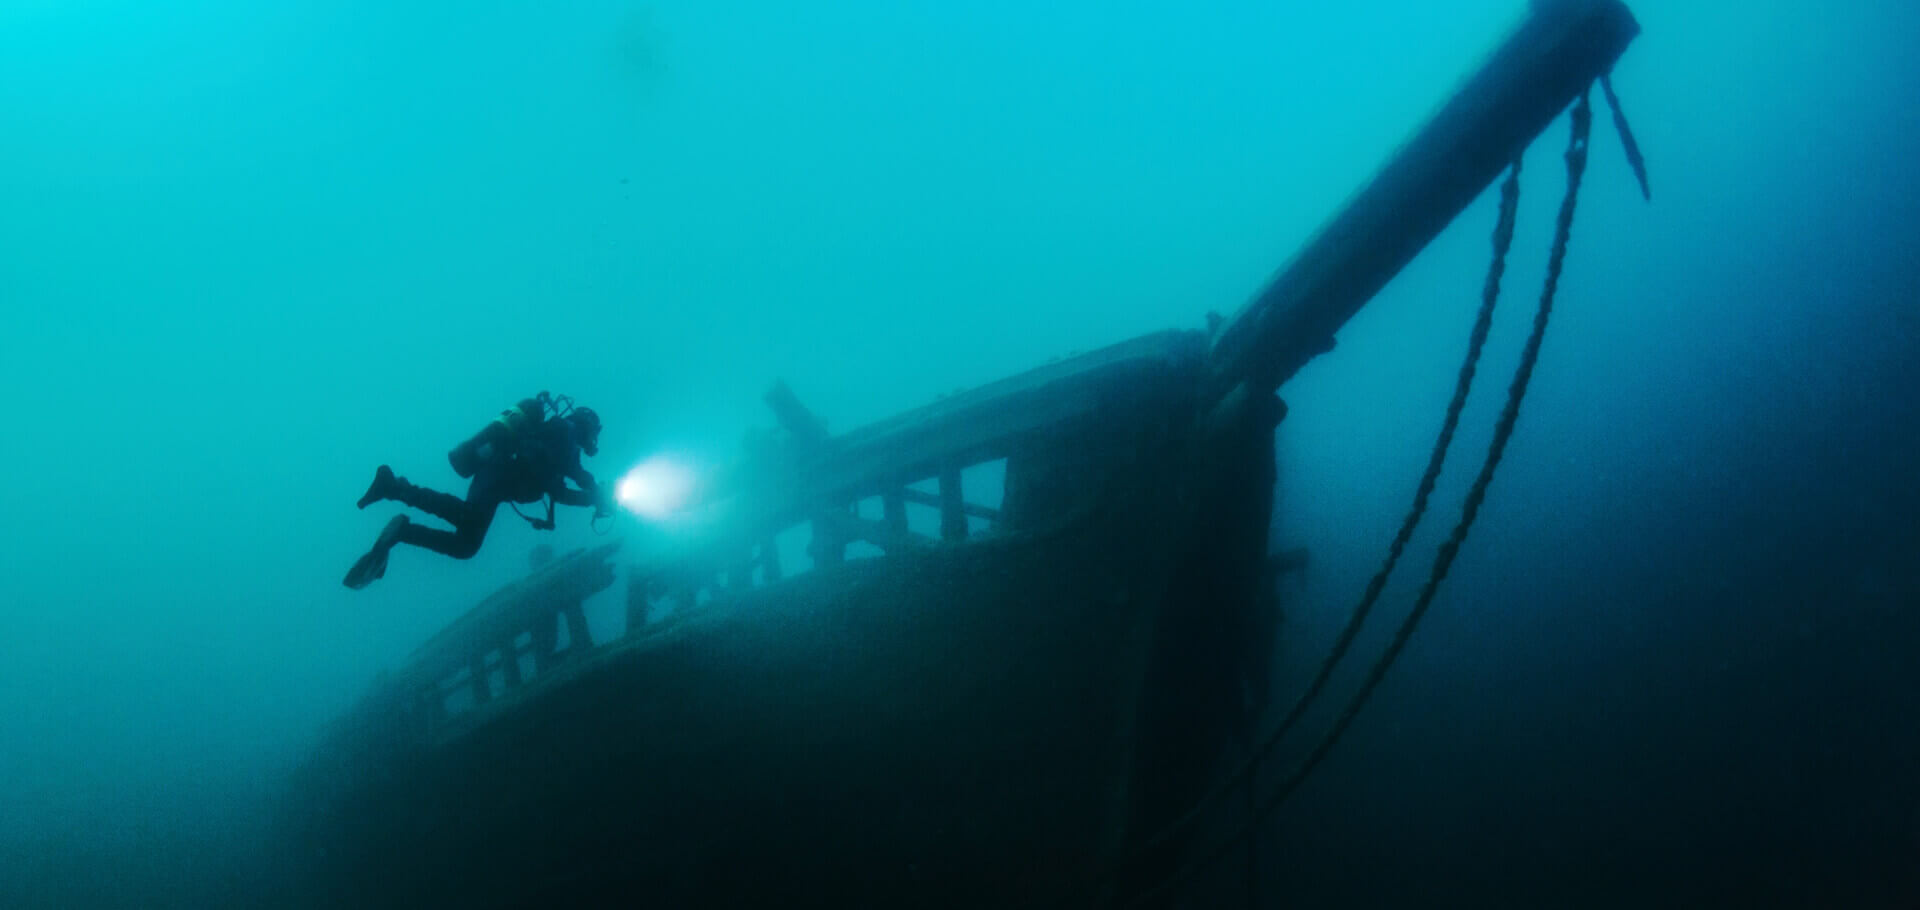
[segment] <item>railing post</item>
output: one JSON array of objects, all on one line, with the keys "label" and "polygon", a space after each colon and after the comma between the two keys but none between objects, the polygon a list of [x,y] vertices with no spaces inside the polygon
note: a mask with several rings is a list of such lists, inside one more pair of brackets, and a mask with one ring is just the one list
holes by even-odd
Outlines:
[{"label": "railing post", "polygon": [[814,517],[811,522],[812,536],[809,546],[809,553],[817,568],[842,564],[845,558],[845,539],[838,522],[834,521],[832,515],[824,513]]},{"label": "railing post", "polygon": [[536,674],[544,674],[556,660],[558,615],[548,614],[541,619],[535,622],[532,631],[531,649],[534,656]]},{"label": "railing post", "polygon": [[591,634],[584,616],[582,601],[575,600],[561,609],[567,623],[570,639],[567,653],[569,657],[578,654],[583,654],[592,647]]},{"label": "railing post", "polygon": [[905,506],[905,499],[899,490],[893,490],[883,495],[883,521],[889,533],[897,539],[904,539],[909,532],[909,528]]},{"label": "railing post", "polygon": [[510,689],[517,688],[522,682],[522,676],[515,641],[516,637],[505,640],[499,650],[505,688]]},{"label": "railing post", "polygon": [[968,535],[968,522],[965,514],[960,465],[950,463],[942,467],[939,477],[939,489],[941,501],[941,520],[940,529],[942,539],[948,541],[963,541]]},{"label": "railing post", "polygon": [[469,669],[472,695],[476,706],[489,702],[492,696],[489,678],[485,663],[485,652],[476,652],[471,659]]},{"label": "railing post", "polygon": [[771,536],[763,539],[759,545],[760,551],[760,562],[764,584],[772,584],[782,579],[782,570],[776,538]]},{"label": "railing post", "polygon": [[626,634],[632,635],[643,629],[649,621],[652,606],[647,579],[636,571],[629,572],[626,608]]},{"label": "railing post", "polygon": [[755,561],[751,544],[744,546],[739,559],[733,562],[727,572],[726,586],[727,590],[735,592],[747,591],[753,589],[753,577]]}]

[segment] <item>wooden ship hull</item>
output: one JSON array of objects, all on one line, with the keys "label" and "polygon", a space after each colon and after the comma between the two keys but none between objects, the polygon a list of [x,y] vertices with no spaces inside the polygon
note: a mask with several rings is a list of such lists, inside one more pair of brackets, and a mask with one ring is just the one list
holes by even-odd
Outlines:
[{"label": "wooden ship hull", "polygon": [[[839,437],[828,436],[783,388],[769,396],[787,441],[742,463],[679,534],[568,554],[483,602],[427,644],[335,724],[290,786],[285,829],[307,903],[364,907],[739,906],[998,906],[1112,901],[1159,883],[1190,848],[1187,836],[1159,839],[1242,754],[1268,682],[1277,622],[1269,548],[1279,384],[1331,343],[1332,332],[1479,193],[1563,107],[1612,64],[1638,29],[1614,0],[1543,2],[1456,96],[1250,305],[1216,331],[1153,334],[1011,378]],[[616,555],[625,562],[626,631],[609,641],[591,642],[581,603],[617,583]],[[980,464],[1005,471],[998,503],[971,502],[964,479]],[[805,528],[812,565],[800,574],[783,565],[779,535]],[[938,517],[930,529],[908,519],[915,509]]]}]

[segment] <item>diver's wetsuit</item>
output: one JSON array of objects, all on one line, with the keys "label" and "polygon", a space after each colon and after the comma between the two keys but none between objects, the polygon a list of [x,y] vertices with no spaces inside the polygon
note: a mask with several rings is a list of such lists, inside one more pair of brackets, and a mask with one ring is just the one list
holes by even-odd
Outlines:
[{"label": "diver's wetsuit", "polygon": [[[597,483],[581,464],[581,449],[573,440],[565,420],[548,420],[521,440],[518,452],[512,457],[482,463],[475,472],[465,499],[413,484],[396,475],[384,496],[443,519],[455,527],[451,532],[409,523],[399,531],[397,542],[421,547],[458,559],[469,559],[478,552],[501,503],[535,503],[550,495],[556,504],[583,506],[599,504]],[[580,489],[567,487],[565,480],[572,479]]]}]

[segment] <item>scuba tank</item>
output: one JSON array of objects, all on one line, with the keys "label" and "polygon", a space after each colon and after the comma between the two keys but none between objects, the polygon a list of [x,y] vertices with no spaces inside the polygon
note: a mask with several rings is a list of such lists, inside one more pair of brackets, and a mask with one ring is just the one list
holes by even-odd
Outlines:
[{"label": "scuba tank", "polygon": [[483,464],[513,457],[521,434],[544,420],[546,407],[544,391],[540,397],[523,399],[513,407],[506,410],[479,431],[449,451],[448,460],[454,471],[462,478],[471,478]]}]

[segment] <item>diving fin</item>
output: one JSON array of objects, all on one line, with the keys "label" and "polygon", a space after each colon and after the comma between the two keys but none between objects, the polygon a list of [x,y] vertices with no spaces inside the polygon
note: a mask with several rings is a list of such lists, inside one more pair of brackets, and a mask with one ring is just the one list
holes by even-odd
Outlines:
[{"label": "diving fin", "polygon": [[397,542],[401,532],[410,522],[406,515],[396,515],[384,528],[373,547],[354,564],[343,580],[343,584],[351,589],[361,589],[384,576],[390,551]]}]

